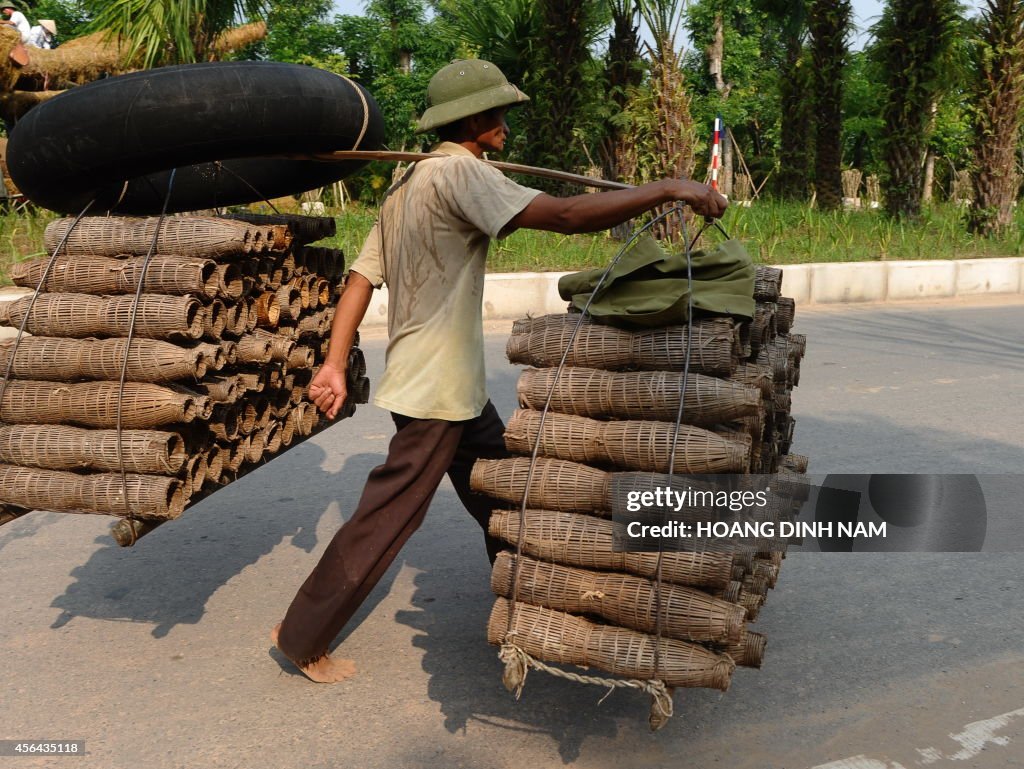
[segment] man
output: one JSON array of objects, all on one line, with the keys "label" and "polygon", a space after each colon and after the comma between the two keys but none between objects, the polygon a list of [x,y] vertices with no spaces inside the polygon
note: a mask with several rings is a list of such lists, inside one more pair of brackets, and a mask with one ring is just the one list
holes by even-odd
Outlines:
[{"label": "man", "polygon": [[283,622],[271,632],[274,644],[314,682],[337,682],[355,673],[353,662],[326,656],[329,646],[421,523],[443,475],[448,474],[462,502],[484,530],[488,556],[493,562],[500,545],[485,535],[493,501],[469,491],[469,473],[476,458],[508,456],[503,439],[504,426],[485,392],[482,311],[485,260],[491,238],[501,238],[522,227],[572,234],[608,229],[661,204],[683,200],[704,216],[721,217],[726,200],[705,185],[683,180],[665,180],[622,191],[557,198],[517,184],[480,160],[484,152],[501,152],[508,136],[506,110],[529,100],[491,62],[465,59],[442,68],[428,83],[428,108],[419,123],[418,131],[436,130],[443,142],[434,149],[446,157],[420,161],[390,189],[376,222],[351,270],[333,323],[327,360],[311,383],[309,396],[329,418],[334,418],[346,399],[345,367],[355,332],[366,311],[374,288],[386,283],[389,289],[389,340],[385,368],[374,403],[391,411],[397,429],[384,464],[372,470],[355,512],[337,534],[293,600]]},{"label": "man", "polygon": [[52,49],[54,40],[57,32],[55,21],[47,19],[41,20],[38,25],[32,26],[26,44],[30,46],[42,49]]},{"label": "man", "polygon": [[8,17],[6,20],[0,20],[0,24],[2,24],[14,27],[20,34],[22,43],[27,42],[29,37],[31,28],[27,18],[24,14],[11,5],[0,6],[0,13]]}]

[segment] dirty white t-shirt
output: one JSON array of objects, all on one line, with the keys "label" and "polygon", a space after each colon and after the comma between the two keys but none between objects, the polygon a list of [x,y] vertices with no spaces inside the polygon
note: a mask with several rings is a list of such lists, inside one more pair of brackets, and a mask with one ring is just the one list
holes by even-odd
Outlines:
[{"label": "dirty white t-shirt", "polygon": [[489,239],[504,237],[506,225],[541,192],[517,184],[460,145],[446,142],[434,149],[451,157],[422,160],[392,190],[382,207],[380,215],[351,269],[365,277],[377,288],[386,283],[389,290],[389,338],[385,372],[378,385],[375,404],[390,411],[415,418],[461,421],[477,417],[487,402],[482,325],[482,296]]}]

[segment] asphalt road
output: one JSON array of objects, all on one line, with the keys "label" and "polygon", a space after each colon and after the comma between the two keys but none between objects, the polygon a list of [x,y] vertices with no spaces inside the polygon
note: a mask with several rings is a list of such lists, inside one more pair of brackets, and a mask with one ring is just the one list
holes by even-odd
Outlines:
[{"label": "asphalt road", "polygon": [[[445,483],[426,521],[345,634],[340,652],[357,660],[359,676],[336,687],[311,685],[271,648],[266,636],[335,529],[353,507],[366,474],[380,460],[392,428],[384,412],[366,406],[359,413],[225,489],[127,550],[112,543],[108,518],[35,513],[0,529],[0,677],[0,739],[86,740],[86,758],[0,758],[0,767],[75,766],[105,769],[193,767],[297,768],[514,767],[805,769],[826,765],[836,769],[1024,767],[1024,592],[1020,554],[792,554],[756,625],[770,639],[763,670],[738,669],[729,692],[680,691],[674,720],[657,735],[647,732],[645,696],[620,690],[599,704],[603,691],[531,674],[519,703],[501,687],[501,665],[483,636],[491,601],[481,537]],[[810,455],[812,472],[1021,472],[1024,456],[1024,305],[1019,300],[852,308],[798,313],[796,330],[808,334],[809,347],[794,400],[797,451]],[[489,392],[505,417],[512,411],[516,370],[504,362],[505,322],[488,335]],[[379,376],[384,344],[378,336],[364,341],[373,377]]]}]

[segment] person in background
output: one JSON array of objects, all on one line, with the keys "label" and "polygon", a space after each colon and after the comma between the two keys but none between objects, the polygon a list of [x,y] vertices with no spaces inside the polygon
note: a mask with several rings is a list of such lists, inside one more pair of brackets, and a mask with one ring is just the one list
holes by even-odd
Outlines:
[{"label": "person in background", "polygon": [[9,4],[0,6],[0,14],[7,17],[6,19],[0,19],[0,24],[14,27],[20,34],[22,43],[27,42],[31,31],[31,27],[25,15],[14,6]]},{"label": "person in background", "polygon": [[52,49],[57,31],[56,25],[53,20],[45,19],[39,21],[39,24],[31,27],[28,39],[25,41],[26,45],[44,49]]}]

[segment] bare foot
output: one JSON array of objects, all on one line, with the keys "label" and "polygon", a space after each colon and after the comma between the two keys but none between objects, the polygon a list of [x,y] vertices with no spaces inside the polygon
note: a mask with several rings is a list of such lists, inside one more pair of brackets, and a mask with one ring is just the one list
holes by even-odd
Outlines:
[{"label": "bare foot", "polygon": [[[328,656],[325,656],[306,666],[295,665],[311,680],[318,683],[334,683],[342,681],[355,675],[356,669],[354,661],[347,659],[333,659]],[[281,624],[280,622],[271,632],[271,639],[274,645],[279,649],[278,640]]]}]

